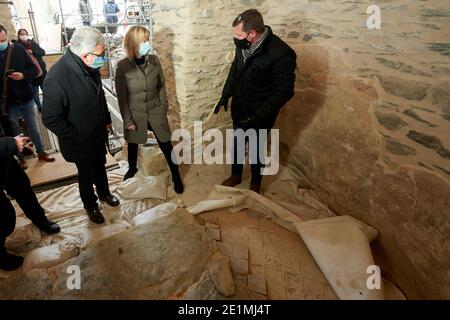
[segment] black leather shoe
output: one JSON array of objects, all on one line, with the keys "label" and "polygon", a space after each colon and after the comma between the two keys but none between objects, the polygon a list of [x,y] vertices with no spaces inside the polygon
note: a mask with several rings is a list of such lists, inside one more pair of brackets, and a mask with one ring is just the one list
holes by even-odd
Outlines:
[{"label": "black leather shoe", "polygon": [[250,190],[255,192],[259,194],[261,193],[261,183],[259,182],[251,182]]},{"label": "black leather shoe", "polygon": [[105,222],[105,221],[104,217],[99,209],[100,208],[96,208],[92,210],[86,210],[89,217],[91,221],[97,224],[101,224]]},{"label": "black leather shoe", "polygon": [[1,249],[0,250],[0,269],[1,269],[5,271],[12,271],[17,269],[21,267],[23,263],[24,258],[23,257],[14,255],[7,252],[5,248]]},{"label": "black leather shoe", "polygon": [[174,184],[174,191],[178,194],[182,194],[184,191],[184,186],[181,178],[179,174],[178,175],[174,175],[172,178],[172,180]]},{"label": "black leather shoe", "polygon": [[133,177],[137,173],[138,169],[136,168],[129,168],[125,175],[124,176],[123,182],[124,181],[125,181]]},{"label": "black leather shoe", "polygon": [[109,206],[115,207],[119,205],[120,203],[119,199],[113,195],[111,194],[104,198],[100,198],[100,201],[106,202]]},{"label": "black leather shoe", "polygon": [[45,232],[47,234],[55,234],[60,232],[60,230],[61,230],[59,225],[47,218],[46,219],[43,223],[36,224],[39,228],[40,230]]}]

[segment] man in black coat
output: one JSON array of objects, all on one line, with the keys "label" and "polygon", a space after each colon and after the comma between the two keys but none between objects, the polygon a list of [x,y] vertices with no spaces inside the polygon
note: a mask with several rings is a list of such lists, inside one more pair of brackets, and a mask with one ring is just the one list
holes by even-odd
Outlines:
[{"label": "man in black coat", "polygon": [[4,192],[5,191],[16,200],[28,218],[43,231],[48,234],[59,233],[60,227],[45,216],[45,211],[40,205],[30,185],[30,181],[25,173],[13,157],[22,151],[29,138],[17,136],[18,132],[17,128],[13,122],[9,119],[9,116],[0,109],[0,269],[7,271],[15,270],[21,266],[23,261],[22,257],[8,253],[5,247],[6,238],[14,231],[16,220],[16,214],[14,209]]},{"label": "man in black coat", "polygon": [[[271,129],[275,123],[277,117],[280,110],[294,95],[294,89],[296,62],[296,52],[273,33],[269,26],[265,26],[261,15],[256,9],[249,9],[238,16],[233,22],[234,32],[234,40],[236,47],[235,58],[233,62],[220,99],[216,106],[215,114],[223,107],[227,112],[228,100],[232,97],[231,113],[235,132],[239,129],[246,131],[255,128],[258,140],[256,151],[259,156],[259,142],[261,138],[258,129]],[[228,186],[235,186],[242,181],[243,161],[237,153],[239,147],[235,137],[233,153],[232,175],[221,184]],[[261,172],[263,165],[258,156],[256,163],[251,166],[252,171],[251,190],[260,193],[262,177]]]},{"label": "man in black coat", "polygon": [[[110,193],[105,166],[106,160],[106,147],[108,143],[108,134],[107,129],[111,127],[111,120],[102,86],[99,69],[106,63],[105,52],[105,41],[103,36],[98,30],[87,27],[83,27],[75,32],[71,40],[70,50],[50,69],[44,82],[42,116],[44,125],[58,137],[61,152],[66,161],[75,163],[77,167],[80,195],[89,217],[94,223],[104,223],[104,218],[98,207],[97,202],[98,198],[112,206],[119,206],[119,200]],[[94,193],[93,183],[95,184],[98,197]]]}]

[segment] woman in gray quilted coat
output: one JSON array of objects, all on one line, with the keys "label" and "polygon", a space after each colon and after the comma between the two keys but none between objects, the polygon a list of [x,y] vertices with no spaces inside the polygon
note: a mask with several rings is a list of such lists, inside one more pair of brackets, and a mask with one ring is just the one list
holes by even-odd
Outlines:
[{"label": "woman in gray quilted coat", "polygon": [[167,117],[168,103],[166,95],[165,84],[161,66],[158,57],[149,53],[151,48],[149,40],[150,32],[145,27],[134,26],[129,29],[124,39],[124,47],[127,57],[119,61],[116,72],[115,82],[119,105],[124,124],[125,139],[128,143],[128,155],[129,169],[123,180],[133,177],[137,171],[137,163],[138,145],[146,143],[148,136],[147,130],[151,130],[154,134],[170,168],[175,191],[180,194],[185,190],[180,175],[178,165],[173,162],[171,158],[172,148],[170,130]]}]

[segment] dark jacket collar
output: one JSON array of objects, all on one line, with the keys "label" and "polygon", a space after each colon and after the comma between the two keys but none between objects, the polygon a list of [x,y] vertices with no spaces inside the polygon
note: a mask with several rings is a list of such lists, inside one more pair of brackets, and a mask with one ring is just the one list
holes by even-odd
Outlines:
[{"label": "dark jacket collar", "polygon": [[271,28],[271,27],[266,25],[266,26],[268,33],[267,37],[266,37],[260,45],[255,51],[249,58],[250,59],[264,52],[270,42],[272,37],[273,37],[273,32]]}]

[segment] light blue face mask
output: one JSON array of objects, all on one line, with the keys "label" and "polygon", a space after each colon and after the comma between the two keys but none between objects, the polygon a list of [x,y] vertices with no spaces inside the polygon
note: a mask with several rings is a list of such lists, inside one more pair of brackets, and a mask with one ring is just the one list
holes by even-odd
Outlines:
[{"label": "light blue face mask", "polygon": [[145,56],[149,53],[151,49],[151,45],[149,41],[142,43],[140,45],[139,53],[141,57],[144,56]]},{"label": "light blue face mask", "polygon": [[8,43],[7,41],[1,44],[0,45],[0,51],[5,51],[8,47]]},{"label": "light blue face mask", "polygon": [[97,56],[96,58],[90,67],[96,69],[102,68],[105,64],[107,61],[107,57],[105,57]]}]

